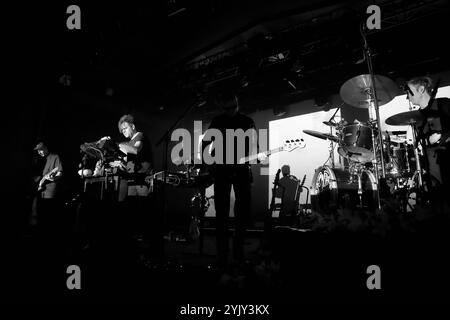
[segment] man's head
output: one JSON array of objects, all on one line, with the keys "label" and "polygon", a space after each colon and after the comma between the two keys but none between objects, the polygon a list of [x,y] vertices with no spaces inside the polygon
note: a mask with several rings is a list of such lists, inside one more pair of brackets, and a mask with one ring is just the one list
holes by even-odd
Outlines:
[{"label": "man's head", "polygon": [[288,165],[283,165],[281,169],[283,176],[291,175],[290,174],[290,166]]},{"label": "man's head", "polygon": [[43,141],[38,141],[34,149],[41,157],[46,157],[49,153],[48,147],[46,145]]},{"label": "man's head", "polygon": [[431,96],[433,88],[432,87],[432,79],[428,77],[417,77],[412,79],[407,82],[408,89],[407,96],[408,100],[410,100],[412,104],[422,107],[422,108],[427,106]]},{"label": "man's head", "polygon": [[127,138],[131,139],[133,136],[137,131],[135,127],[133,115],[126,114],[121,117],[118,123],[118,127],[120,132]]},{"label": "man's head", "polygon": [[215,101],[218,106],[229,116],[234,116],[239,110],[239,105],[237,96],[232,92],[230,91],[224,91],[226,92],[221,92],[217,94]]}]

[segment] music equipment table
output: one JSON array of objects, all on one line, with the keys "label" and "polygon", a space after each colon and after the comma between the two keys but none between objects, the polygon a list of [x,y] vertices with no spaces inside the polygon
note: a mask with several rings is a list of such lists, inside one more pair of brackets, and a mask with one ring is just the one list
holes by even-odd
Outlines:
[{"label": "music equipment table", "polygon": [[[116,192],[114,191],[118,191],[120,180],[120,176],[118,175],[103,175],[105,176],[85,177],[84,180],[84,192],[86,192],[88,184],[93,184],[100,183],[100,200],[103,200],[104,192],[111,191]],[[111,186],[112,184],[113,190],[109,190],[109,186]]]}]

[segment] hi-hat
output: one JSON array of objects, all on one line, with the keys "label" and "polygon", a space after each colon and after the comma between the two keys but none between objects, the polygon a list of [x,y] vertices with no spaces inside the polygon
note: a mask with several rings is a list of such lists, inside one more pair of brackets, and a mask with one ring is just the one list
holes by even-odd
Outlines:
[{"label": "hi-hat", "polygon": [[338,122],[330,121],[323,121],[323,124],[328,125],[326,126],[337,127],[344,126],[348,124],[348,122],[344,120],[342,120]]},{"label": "hi-hat", "polygon": [[390,117],[385,120],[386,125],[408,125],[413,124],[421,126],[425,120],[429,118],[438,118],[438,112],[433,110],[426,111],[418,110],[413,110],[415,111],[410,111],[397,114]]},{"label": "hi-hat", "polygon": [[[374,94],[372,91],[372,82],[370,74],[363,74],[347,80],[340,88],[340,96],[349,105],[359,108],[369,108],[374,101]],[[383,105],[391,101],[396,95],[400,93],[400,90],[394,81],[384,76],[378,75],[374,75],[375,83],[375,88],[379,106]]]},{"label": "hi-hat", "polygon": [[327,139],[332,141],[337,142],[339,141],[338,137],[335,136],[330,134],[320,132],[309,130],[303,130],[303,132],[309,135],[322,139],[327,140]]}]

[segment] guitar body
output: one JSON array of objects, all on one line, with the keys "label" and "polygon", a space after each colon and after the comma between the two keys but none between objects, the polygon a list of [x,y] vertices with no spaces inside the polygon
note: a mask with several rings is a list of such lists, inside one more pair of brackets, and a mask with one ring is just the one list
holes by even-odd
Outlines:
[{"label": "guitar body", "polygon": [[59,171],[59,167],[55,167],[55,168],[41,178],[38,184],[37,191],[37,192],[41,192],[45,190],[46,183],[47,185],[49,180],[50,182],[56,175]]}]

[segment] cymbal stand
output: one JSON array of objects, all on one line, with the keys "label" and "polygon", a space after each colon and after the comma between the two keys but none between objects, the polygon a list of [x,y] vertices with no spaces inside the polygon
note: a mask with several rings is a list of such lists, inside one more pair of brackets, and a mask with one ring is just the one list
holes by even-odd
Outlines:
[{"label": "cymbal stand", "polygon": [[[330,156],[332,168],[335,168],[334,148],[334,144],[333,140],[330,139]],[[334,113],[328,122],[330,122],[334,123],[334,119],[337,113],[344,104],[344,102],[339,105]],[[330,126],[330,135],[333,136],[333,126]]]},{"label": "cymbal stand", "polygon": [[[418,178],[419,187],[422,191],[423,183],[422,170],[420,162],[418,147],[416,133],[417,135],[416,130],[414,123],[411,124],[412,130],[412,135],[414,150],[416,165],[416,171]],[[406,151],[406,157],[407,155],[407,149]]]},{"label": "cymbal stand", "polygon": [[[365,27],[365,21],[361,25],[361,34],[363,38],[364,42],[364,55],[367,62],[369,72],[371,80],[370,83],[370,87],[366,92],[367,96],[373,104],[375,110],[376,126],[379,130],[378,135],[378,143],[380,147],[380,153],[381,171],[383,180],[386,176],[385,171],[384,154],[380,120],[378,100],[376,92],[375,79],[374,75],[372,62],[371,58],[372,56],[370,48],[367,41],[366,36],[363,30]],[[378,208],[381,209],[380,192],[380,177],[376,152],[376,148],[373,146],[374,158],[374,170],[376,178],[378,185],[377,190]],[[373,144],[375,147],[375,138],[374,131],[372,128],[372,138]]]},{"label": "cymbal stand", "polygon": [[363,194],[362,187],[362,171],[358,172],[358,193],[359,201],[359,205],[361,209],[363,208],[362,197],[362,192]]}]

